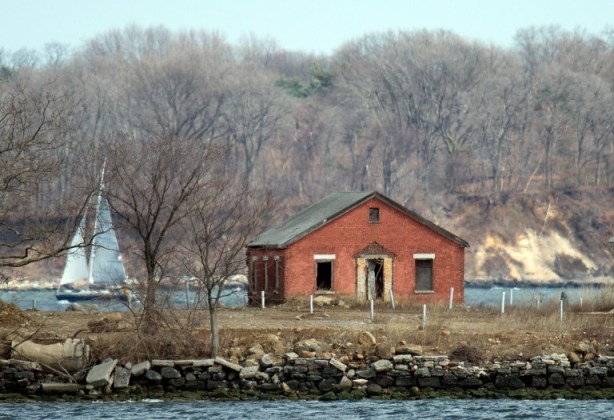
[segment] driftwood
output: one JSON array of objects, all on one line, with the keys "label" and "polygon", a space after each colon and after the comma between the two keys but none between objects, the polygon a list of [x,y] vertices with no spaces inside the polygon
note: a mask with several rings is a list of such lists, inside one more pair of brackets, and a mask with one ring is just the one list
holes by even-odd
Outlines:
[{"label": "driftwood", "polygon": [[78,372],[88,366],[90,353],[90,346],[82,339],[74,338],[70,338],[62,342],[51,344],[39,344],[29,340],[23,341],[13,341],[12,348],[12,358],[16,359],[34,361],[45,367],[70,373]]}]

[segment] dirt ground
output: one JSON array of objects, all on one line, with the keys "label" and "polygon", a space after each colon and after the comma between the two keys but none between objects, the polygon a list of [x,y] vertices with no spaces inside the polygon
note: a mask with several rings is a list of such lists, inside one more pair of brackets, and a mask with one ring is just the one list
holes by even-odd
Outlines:
[{"label": "dirt ground", "polygon": [[[461,346],[469,346],[485,360],[525,359],[540,354],[565,353],[589,349],[596,354],[614,354],[614,313],[568,312],[562,322],[555,308],[543,308],[539,312],[516,307],[501,315],[495,309],[454,307],[451,311],[445,306],[429,308],[424,323],[422,317],[422,307],[376,308],[373,321],[368,307],[343,308],[335,306],[316,307],[312,315],[304,305],[287,304],[264,309],[256,308],[220,308],[219,321],[222,357],[236,355],[258,343],[268,352],[281,353],[294,350],[296,343],[310,338],[323,344],[322,348],[335,355],[356,353],[359,334],[366,331],[372,333],[378,344],[393,346],[402,341],[409,344],[422,346],[425,354],[448,354]],[[82,337],[91,342],[95,357],[102,358],[108,356],[135,361],[144,358],[195,358],[209,356],[210,337],[208,312],[174,312],[161,314],[159,335],[145,337],[137,332],[138,317],[128,312],[103,313],[22,311],[10,304],[0,304],[0,337],[3,341],[4,358],[12,340],[30,339],[41,342],[50,342],[72,337]]]}]

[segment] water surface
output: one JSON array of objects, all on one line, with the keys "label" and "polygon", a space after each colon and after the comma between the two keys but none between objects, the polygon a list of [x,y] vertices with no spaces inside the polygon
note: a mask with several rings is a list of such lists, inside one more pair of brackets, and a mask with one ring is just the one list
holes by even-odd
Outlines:
[{"label": "water surface", "polygon": [[337,401],[331,402],[309,401],[197,402],[158,402],[154,400],[149,402],[59,403],[34,403],[0,404],[0,419],[104,419],[108,420],[119,419],[235,419],[333,419],[337,420],[352,419],[396,419],[429,418],[466,419],[478,420],[483,419],[578,419],[582,418],[603,419],[612,418],[612,402],[603,400],[559,400],[537,401],[503,399],[493,400],[464,400],[433,399],[429,400],[401,401],[362,400],[358,401]]}]

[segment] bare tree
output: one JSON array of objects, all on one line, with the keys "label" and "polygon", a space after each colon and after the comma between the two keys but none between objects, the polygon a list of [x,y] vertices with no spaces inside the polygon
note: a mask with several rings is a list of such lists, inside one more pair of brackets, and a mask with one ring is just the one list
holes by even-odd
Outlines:
[{"label": "bare tree", "polygon": [[[16,75],[0,82],[0,267],[20,267],[60,255],[69,249],[70,234],[76,224],[66,223],[68,217],[83,209],[86,200],[81,199],[71,200],[68,193],[60,199],[56,186],[66,163],[67,153],[70,149],[70,137],[68,133],[71,128],[70,114],[74,106],[72,95],[57,90],[55,85]],[[72,193],[88,195],[86,183],[81,182],[81,190],[72,189]],[[70,185],[66,185],[67,190],[71,190]]]},{"label": "bare tree", "polygon": [[543,148],[544,183],[546,188],[552,188],[554,184],[555,170],[557,169],[556,160],[559,155],[558,147],[561,147],[567,121],[564,117],[566,111],[568,111],[571,82],[568,72],[555,66],[554,66],[541,82],[536,93],[536,111],[538,118],[536,122],[538,136],[538,140],[541,144]]},{"label": "bare tree", "polygon": [[141,330],[146,333],[155,333],[160,314],[157,305],[157,291],[160,283],[179,274],[172,267],[181,236],[179,227],[191,215],[206,196],[211,177],[217,162],[224,159],[226,154],[222,149],[211,145],[204,145],[199,139],[185,139],[169,136],[139,137],[110,142],[105,146],[110,154],[107,167],[109,204],[117,213],[118,227],[126,230],[129,235],[135,238],[135,245],[131,251],[143,263],[145,278]]},{"label": "bare tree", "polygon": [[[521,166],[527,163],[517,156],[523,152],[521,150],[514,153],[512,141],[517,129],[525,101],[523,97],[528,94],[522,81],[519,76],[517,62],[510,56],[504,56],[502,60],[502,67],[500,71],[490,76],[472,92],[471,106],[473,110],[473,118],[476,129],[477,149],[479,158],[487,169],[485,170],[486,176],[491,182],[491,186],[493,194],[500,194],[504,189],[504,180],[512,177],[519,161]],[[516,144],[517,148],[521,148],[521,144]],[[479,184],[483,186],[482,180]]]},{"label": "bare tree", "polygon": [[271,206],[270,194],[248,190],[244,183],[237,181],[241,178],[224,172],[220,164],[215,172],[215,176],[208,185],[206,194],[183,224],[185,231],[180,247],[182,252],[180,258],[187,273],[198,281],[203,289],[210,318],[211,340],[211,356],[217,356],[219,349],[219,327],[217,314],[221,299],[234,292],[225,289],[226,282],[234,276],[244,273],[246,268],[245,247],[249,238],[263,225],[264,219]]},{"label": "bare tree", "polygon": [[608,126],[607,120],[612,104],[612,95],[606,83],[598,77],[588,74],[572,74],[571,78],[569,100],[566,119],[569,125],[574,147],[575,160],[575,178],[578,186],[588,181],[590,176],[594,176],[595,172],[587,171],[590,163],[600,159],[600,153],[595,153],[599,148],[601,141],[598,133],[602,132],[602,127],[597,126],[604,124]]},{"label": "bare tree", "polygon": [[216,122],[220,118],[224,95],[222,83],[224,65],[206,52],[187,45],[183,50],[179,49],[162,57],[152,56],[134,63],[127,78],[126,95],[121,102],[119,111],[132,129],[137,129],[146,135],[158,135],[164,133],[183,138],[211,139],[215,136]]},{"label": "bare tree", "polygon": [[404,163],[410,160],[410,156],[418,152],[418,139],[415,128],[415,92],[413,88],[413,57],[401,50],[407,46],[399,39],[402,35],[389,33],[382,35],[372,35],[347,45],[338,56],[339,79],[343,101],[361,112],[368,110],[366,133],[374,140],[366,149],[368,153],[367,162],[362,168],[377,168],[379,173],[378,180],[385,193],[390,193],[402,176]]},{"label": "bare tree", "polygon": [[226,94],[225,127],[227,131],[230,144],[238,148],[244,162],[244,174],[246,183],[250,183],[254,168],[262,150],[280,128],[281,121],[288,104],[284,102],[281,93],[274,85],[273,78],[262,70],[254,75],[252,68],[234,73],[231,83],[228,85]]}]

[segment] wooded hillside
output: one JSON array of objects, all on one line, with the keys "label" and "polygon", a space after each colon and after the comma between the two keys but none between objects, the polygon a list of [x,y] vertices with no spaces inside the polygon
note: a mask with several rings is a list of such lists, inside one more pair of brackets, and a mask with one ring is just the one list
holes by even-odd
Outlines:
[{"label": "wooded hillside", "polygon": [[[530,28],[518,32],[515,45],[508,49],[466,40],[450,32],[394,32],[370,34],[348,42],[330,57],[279,49],[274,40],[252,38],[233,46],[216,33],[196,32],[173,33],[162,27],[144,28],[130,27],[101,35],[72,50],[54,43],[43,51],[0,52],[0,214],[2,233],[7,238],[17,220],[59,220],[55,234],[85,206],[83,198],[93,190],[101,162],[138,143],[141,157],[150,138],[152,147],[162,148],[160,141],[197,143],[203,148],[218,148],[223,170],[233,174],[254,191],[271,191],[277,204],[265,223],[270,226],[282,221],[287,215],[333,191],[378,190],[469,240],[468,277],[519,279],[533,278],[523,261],[522,250],[517,254],[501,245],[514,246],[535,234],[544,248],[561,247],[561,252],[543,257],[561,281],[567,275],[612,276],[614,263],[604,244],[614,233],[614,31],[593,34],[563,31],[556,27]],[[554,236],[566,238],[573,252],[554,240]],[[139,166],[139,158],[123,164]]]}]

